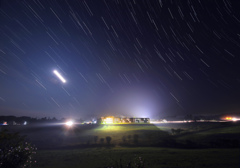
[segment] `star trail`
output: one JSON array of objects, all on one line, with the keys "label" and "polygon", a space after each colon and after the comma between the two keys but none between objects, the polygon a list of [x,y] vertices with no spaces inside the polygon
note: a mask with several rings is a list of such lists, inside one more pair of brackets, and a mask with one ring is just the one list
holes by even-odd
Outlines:
[{"label": "star trail", "polygon": [[[240,113],[240,11],[240,3],[236,0],[197,0],[193,1],[161,0],[62,0],[58,1],[52,0],[45,1],[41,0],[1,0],[0,7],[0,115],[8,115],[42,117],[96,117],[107,115],[124,115],[142,117],[161,117],[169,115],[208,114],[213,114],[233,112]],[[53,73],[55,69],[61,77]]]}]

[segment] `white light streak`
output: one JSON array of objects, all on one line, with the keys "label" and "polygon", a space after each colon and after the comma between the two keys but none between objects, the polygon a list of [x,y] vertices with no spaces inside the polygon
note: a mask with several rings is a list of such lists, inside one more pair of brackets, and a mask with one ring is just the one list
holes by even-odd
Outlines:
[{"label": "white light streak", "polygon": [[57,70],[54,70],[53,73],[64,83],[66,83],[66,81],[62,76]]}]

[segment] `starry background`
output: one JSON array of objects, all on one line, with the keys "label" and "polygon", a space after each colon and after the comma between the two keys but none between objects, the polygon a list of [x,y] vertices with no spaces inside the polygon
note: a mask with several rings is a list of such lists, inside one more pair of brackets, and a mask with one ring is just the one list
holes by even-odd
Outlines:
[{"label": "starry background", "polygon": [[[16,1],[0,0],[0,115],[9,115],[39,117],[97,117],[105,115],[123,115],[139,117],[161,117],[171,115],[203,114],[240,113],[240,2],[236,0],[196,0],[192,1],[166,0],[61,0],[20,0]],[[53,73],[54,69],[58,70],[68,82],[62,83]]]}]

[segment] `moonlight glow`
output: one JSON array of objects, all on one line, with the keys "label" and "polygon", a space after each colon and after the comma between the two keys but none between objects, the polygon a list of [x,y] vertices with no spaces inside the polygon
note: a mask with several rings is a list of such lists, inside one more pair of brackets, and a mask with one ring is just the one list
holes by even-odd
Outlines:
[{"label": "moonlight glow", "polygon": [[60,73],[56,70],[54,70],[53,73],[64,83],[66,83],[66,81]]}]

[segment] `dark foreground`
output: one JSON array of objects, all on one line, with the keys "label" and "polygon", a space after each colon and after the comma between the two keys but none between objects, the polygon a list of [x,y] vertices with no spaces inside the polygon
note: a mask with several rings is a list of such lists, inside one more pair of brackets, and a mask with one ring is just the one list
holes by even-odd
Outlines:
[{"label": "dark foreground", "polygon": [[143,147],[145,148],[130,148],[117,147],[113,148],[87,148],[83,149],[63,150],[46,150],[38,151],[36,158],[37,162],[36,167],[39,168],[82,168],[80,167],[89,168],[100,168],[109,167],[120,168],[121,166],[125,168],[130,164],[133,167],[137,167],[135,164],[142,165],[138,167],[154,168],[239,168],[240,164],[240,153],[239,149],[188,149],[190,150],[183,149],[161,148]]},{"label": "dark foreground", "polygon": [[1,129],[7,129],[11,132],[18,132],[22,135],[26,135],[28,140],[38,148],[37,154],[35,154],[34,159],[36,163],[34,167],[44,168],[51,167],[63,168],[78,167],[115,167],[133,167],[137,165],[144,167],[163,167],[167,168],[174,167],[200,167],[206,167],[210,168],[221,167],[229,167],[234,168],[240,167],[240,153],[239,149],[240,133],[240,123],[189,123],[187,124],[133,125],[81,125],[71,128],[67,128],[62,125],[40,125],[18,126],[11,126],[1,127]]}]

